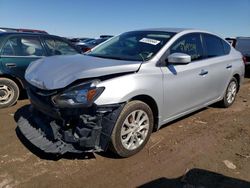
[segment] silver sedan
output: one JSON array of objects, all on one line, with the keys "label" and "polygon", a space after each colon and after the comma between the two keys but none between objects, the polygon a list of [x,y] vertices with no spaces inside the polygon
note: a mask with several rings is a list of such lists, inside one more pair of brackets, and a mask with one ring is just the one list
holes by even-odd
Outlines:
[{"label": "silver sedan", "polygon": [[[46,152],[61,154],[68,152],[93,151],[102,151],[109,148],[120,156],[125,157],[131,156],[141,150],[147,142],[152,131],[173,120],[217,102],[224,107],[232,106],[244,77],[244,66],[242,55],[234,49],[222,38],[209,32],[197,30],[183,29],[149,29],[129,32],[112,38],[83,55],[57,56],[41,59],[31,64],[26,71],[26,79],[29,83],[28,92],[32,104],[33,122],[21,117],[18,123],[19,129],[32,143]],[[45,121],[44,116],[49,118]],[[43,126],[39,125],[43,121]],[[47,128],[43,128],[45,124]]]}]

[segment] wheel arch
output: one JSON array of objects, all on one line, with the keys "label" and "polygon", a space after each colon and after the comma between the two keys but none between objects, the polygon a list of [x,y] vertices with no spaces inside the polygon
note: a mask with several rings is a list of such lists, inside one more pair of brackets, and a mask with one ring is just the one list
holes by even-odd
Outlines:
[{"label": "wheel arch", "polygon": [[17,85],[19,89],[19,90],[23,90],[24,89],[24,85],[20,79],[16,77],[6,74],[2,74],[1,73],[0,78],[6,78],[11,80],[15,82]]},{"label": "wheel arch", "polygon": [[153,131],[156,131],[158,129],[159,117],[158,119],[159,113],[159,111],[158,106],[156,102],[151,96],[147,95],[138,95],[134,97],[129,100],[130,101],[139,100],[147,104],[151,109],[153,114],[154,120],[154,124]]},{"label": "wheel arch", "polygon": [[238,84],[237,93],[239,91],[241,82],[240,75],[237,73],[232,76],[237,80]]}]

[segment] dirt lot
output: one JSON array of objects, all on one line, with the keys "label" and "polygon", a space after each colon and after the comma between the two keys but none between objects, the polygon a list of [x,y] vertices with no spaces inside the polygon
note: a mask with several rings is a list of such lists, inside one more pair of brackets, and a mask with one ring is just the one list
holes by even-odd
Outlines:
[{"label": "dirt lot", "polygon": [[17,105],[10,108],[0,110],[0,187],[85,187],[187,187],[250,187],[250,79],[246,78],[245,82],[240,91],[236,101],[233,106],[228,109],[219,108],[215,106],[211,106],[198,112],[162,127],[158,132],[153,133],[149,142],[144,150],[131,158],[123,159],[114,158],[111,154],[99,154],[84,156],[67,155],[62,158],[55,158],[51,156],[45,155],[31,147],[27,143],[21,142],[16,133],[16,124],[14,117],[17,110],[25,105],[29,104],[28,100],[18,101]]}]

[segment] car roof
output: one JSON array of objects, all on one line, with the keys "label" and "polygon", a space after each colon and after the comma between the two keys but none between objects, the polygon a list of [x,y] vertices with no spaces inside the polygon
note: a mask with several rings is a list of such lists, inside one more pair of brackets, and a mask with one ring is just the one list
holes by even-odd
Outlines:
[{"label": "car roof", "polygon": [[185,28],[147,28],[149,29],[145,29],[137,30],[138,31],[161,31],[170,32],[177,33],[188,30],[193,30],[195,29]]},{"label": "car roof", "polygon": [[59,36],[53,35],[52,35],[45,33],[39,33],[25,32],[0,32],[0,36],[7,35],[23,35],[23,34],[27,35],[42,36],[48,36],[57,37],[64,38]]},{"label": "car roof", "polygon": [[211,34],[215,35],[217,35],[210,32],[203,30],[196,29],[190,28],[147,28],[149,29],[134,30],[137,31],[158,31],[167,32],[174,33],[178,34],[176,33],[187,32],[198,32]]},{"label": "car roof", "polygon": [[26,34],[35,35],[48,35],[50,34],[42,33],[37,33],[33,32],[35,33],[29,32],[18,32],[12,31],[14,32],[7,32],[9,31],[0,33],[2,36],[2,34],[7,35],[13,34],[18,35]]}]

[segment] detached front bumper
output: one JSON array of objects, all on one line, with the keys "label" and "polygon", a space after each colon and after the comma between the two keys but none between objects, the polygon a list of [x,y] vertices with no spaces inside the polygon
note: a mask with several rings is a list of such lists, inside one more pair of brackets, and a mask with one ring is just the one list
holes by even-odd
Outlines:
[{"label": "detached front bumper", "polygon": [[[51,112],[52,109],[47,109],[47,113],[44,105],[41,107],[39,101],[34,101],[33,97],[30,102],[34,105],[30,105],[30,113],[29,117],[22,117],[18,120],[17,125],[20,131],[27,140],[38,148],[47,153],[55,154],[60,155],[67,153],[67,152],[72,153],[95,152],[104,151],[106,150],[110,141],[110,137],[118,117],[124,105],[125,104],[118,104],[105,106],[101,106],[90,109],[92,110],[85,109],[84,112],[81,110],[74,109],[74,116],[70,119],[68,121],[64,121],[62,117],[61,118],[54,118],[54,113]],[[58,112],[58,116],[62,114]]]},{"label": "detached front bumper", "polygon": [[68,144],[61,140],[57,140],[48,138],[44,132],[40,129],[39,129],[38,125],[33,126],[35,125],[34,124],[29,122],[28,119],[21,117],[18,122],[18,127],[21,132],[26,138],[28,140],[34,145],[38,148],[47,153],[56,154],[63,154],[68,152],[81,153],[82,151],[76,149],[71,145],[73,144]]}]

